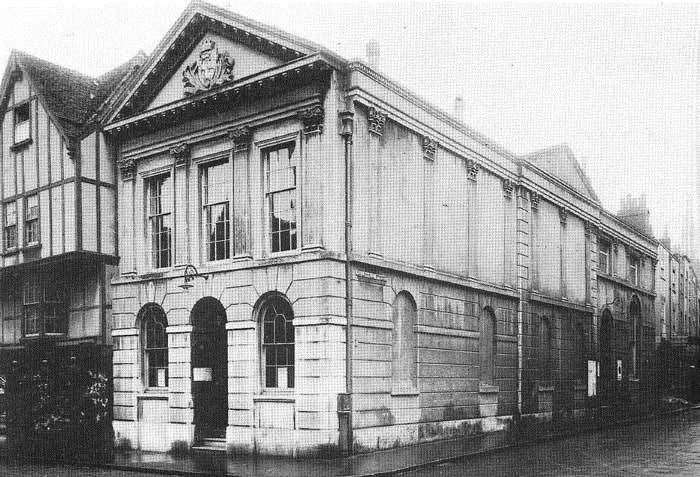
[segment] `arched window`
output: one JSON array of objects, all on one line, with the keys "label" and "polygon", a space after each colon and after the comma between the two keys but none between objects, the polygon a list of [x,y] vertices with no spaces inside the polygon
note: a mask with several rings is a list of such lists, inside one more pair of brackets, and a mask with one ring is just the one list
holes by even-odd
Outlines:
[{"label": "arched window", "polygon": [[541,367],[542,369],[542,378],[547,381],[551,380],[552,374],[552,324],[550,319],[546,317],[541,317],[540,330]]},{"label": "arched window", "polygon": [[144,306],[139,314],[141,318],[142,341],[143,357],[143,364],[146,386],[156,388],[167,387],[168,383],[168,344],[166,331],[167,325],[167,318],[162,308],[154,303]]},{"label": "arched window", "polygon": [[261,308],[262,334],[262,364],[264,372],[264,387],[269,388],[275,388],[282,389],[294,387],[295,362],[293,314],[291,306],[287,300],[280,296],[273,296],[267,300]]},{"label": "arched window", "polygon": [[641,351],[642,332],[641,319],[641,306],[638,298],[636,296],[632,298],[629,310],[630,342],[630,368],[631,376],[638,377]]},{"label": "arched window", "polygon": [[479,342],[480,364],[480,372],[479,377],[481,382],[493,385],[495,384],[495,367],[497,348],[495,329],[496,327],[496,319],[492,309],[487,307],[482,312],[479,321],[480,329]]},{"label": "arched window", "polygon": [[397,391],[415,388],[417,374],[416,369],[416,354],[415,337],[413,328],[416,321],[417,310],[415,302],[410,294],[406,292],[400,292],[393,303],[392,317],[394,326],[392,336],[392,388]]}]

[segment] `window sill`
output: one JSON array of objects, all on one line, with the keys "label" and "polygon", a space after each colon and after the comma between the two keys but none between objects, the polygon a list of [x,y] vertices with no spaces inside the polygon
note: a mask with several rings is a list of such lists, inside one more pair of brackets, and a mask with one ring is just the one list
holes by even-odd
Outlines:
[{"label": "window sill", "polygon": [[41,243],[39,242],[35,242],[26,244],[22,247],[22,251],[29,251],[36,250],[41,248]]},{"label": "window sill", "polygon": [[32,138],[28,138],[17,142],[10,146],[10,150],[14,152],[19,150],[28,146],[33,142]]},{"label": "window sill", "polygon": [[418,396],[420,393],[418,389],[415,386],[411,385],[409,386],[405,386],[399,387],[392,389],[391,394],[392,397],[413,396]]},{"label": "window sill", "polygon": [[4,256],[9,256],[14,255],[19,253],[19,249],[16,247],[12,247],[14,248],[7,249],[1,254]]},{"label": "window sill", "polygon": [[495,394],[499,393],[499,386],[489,384],[485,383],[479,383],[479,393],[482,394]]},{"label": "window sill", "polygon": [[265,390],[262,394],[257,395],[253,397],[253,402],[281,402],[294,403],[296,400],[293,391],[285,392],[278,392]]}]

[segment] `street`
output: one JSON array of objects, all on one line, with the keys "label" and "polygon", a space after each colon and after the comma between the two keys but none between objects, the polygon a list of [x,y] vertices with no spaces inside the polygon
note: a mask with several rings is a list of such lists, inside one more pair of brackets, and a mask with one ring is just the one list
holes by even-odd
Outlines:
[{"label": "street", "polygon": [[127,471],[102,469],[80,466],[62,466],[50,465],[10,463],[0,462],[0,474],[4,477],[22,477],[26,476],[37,477],[75,477],[79,476],[100,477],[141,477],[152,476],[155,474],[149,473],[142,473]]},{"label": "street", "polygon": [[411,472],[404,472],[401,476],[425,477],[473,475],[477,476],[544,475],[555,476],[612,475],[619,476],[655,475],[700,476],[700,409],[676,416],[577,436],[557,441],[548,442],[465,458],[455,461],[432,466]]}]

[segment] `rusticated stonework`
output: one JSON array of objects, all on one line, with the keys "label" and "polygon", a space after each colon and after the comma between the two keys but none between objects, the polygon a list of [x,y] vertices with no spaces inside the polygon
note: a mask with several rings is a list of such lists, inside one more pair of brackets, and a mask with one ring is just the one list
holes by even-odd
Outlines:
[{"label": "rusticated stonework", "polygon": [[438,145],[437,141],[427,136],[425,136],[422,143],[423,153],[424,158],[431,161],[434,161]]},{"label": "rusticated stonework", "polygon": [[182,166],[186,165],[190,157],[190,149],[188,144],[184,143],[180,143],[170,149],[170,154],[173,158],[176,166]]},{"label": "rusticated stonework", "polygon": [[242,152],[248,150],[249,148],[252,136],[252,132],[248,126],[242,126],[229,131],[229,138],[233,141],[234,147],[234,152]]},{"label": "rusticated stonework", "polygon": [[303,130],[305,134],[323,133],[323,127],[324,111],[323,107],[319,105],[316,105],[299,112],[299,117],[303,125]]},{"label": "rusticated stonework", "polygon": [[387,114],[381,112],[374,107],[370,107],[368,113],[368,128],[369,132],[380,136],[383,135],[384,128],[387,118]]}]

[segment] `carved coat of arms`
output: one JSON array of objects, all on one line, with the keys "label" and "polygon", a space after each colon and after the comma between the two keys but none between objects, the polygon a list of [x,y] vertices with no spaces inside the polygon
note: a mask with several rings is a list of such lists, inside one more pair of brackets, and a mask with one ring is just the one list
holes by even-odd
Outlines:
[{"label": "carved coat of arms", "polygon": [[235,61],[229,58],[228,53],[223,53],[218,50],[215,41],[207,39],[202,44],[198,59],[184,68],[182,80],[183,80],[184,93],[188,95],[207,90],[222,84],[233,80],[233,69]]}]

